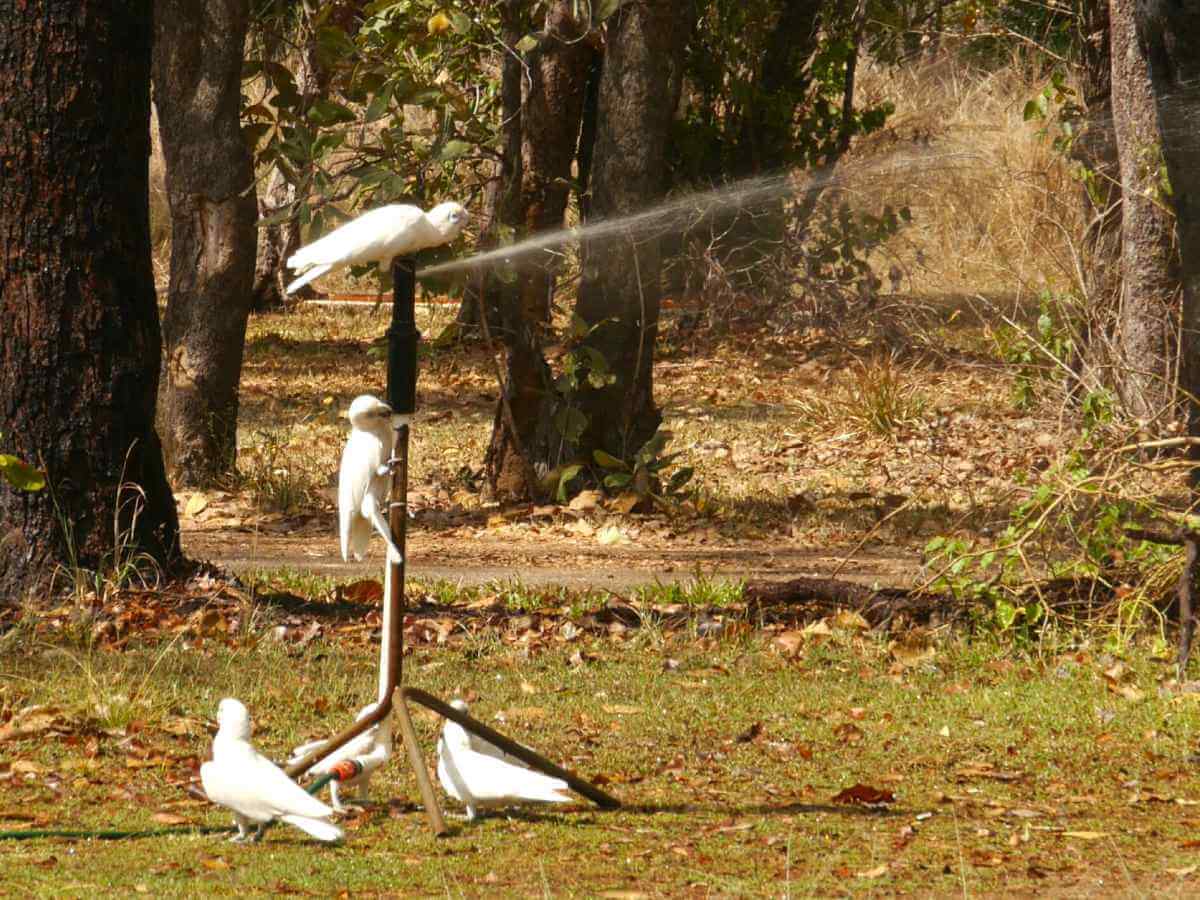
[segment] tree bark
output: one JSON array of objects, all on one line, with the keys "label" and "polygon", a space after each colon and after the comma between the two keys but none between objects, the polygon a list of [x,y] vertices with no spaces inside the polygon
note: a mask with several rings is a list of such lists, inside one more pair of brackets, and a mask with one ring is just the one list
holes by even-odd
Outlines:
[{"label": "tree bark", "polygon": [[[1200,258],[1200,131],[1194,126],[1200,115],[1200,0],[1139,0],[1136,14],[1139,40],[1149,65],[1157,112],[1163,155],[1171,187],[1171,199],[1176,215],[1182,289],[1180,382],[1187,398],[1187,434],[1200,437]],[[1200,468],[1191,469],[1193,493],[1200,494]],[[1190,457],[1200,462],[1200,448],[1189,447]]]},{"label": "tree bark", "polygon": [[157,0],[155,11],[154,93],[166,166],[166,180],[172,220],[172,247],[169,297],[164,323],[167,380],[163,416],[167,457],[181,485],[204,485],[235,467],[238,395],[248,312],[253,288],[256,209],[252,160],[240,126],[241,67],[249,12],[248,0]]},{"label": "tree bark", "polygon": [[[669,93],[693,22],[691,5],[662,0],[635,0],[621,7],[609,22],[607,50],[599,87],[597,129],[591,177],[591,216],[610,220],[650,205],[664,192],[666,172],[666,146],[676,105]],[[657,236],[626,234],[612,240],[584,242],[582,277],[576,312],[590,329],[582,344],[585,352],[600,353],[616,382],[598,388],[585,381],[578,393],[579,407],[588,420],[581,447],[589,460],[596,448],[627,459],[656,431],[662,417],[653,400],[652,367],[659,318],[661,261]]]},{"label": "tree bark", "polygon": [[1116,138],[1112,112],[1112,64],[1109,3],[1077,0],[1079,31],[1077,43],[1080,51],[1078,69],[1083,112],[1077,124],[1077,137],[1071,146],[1071,155],[1091,177],[1081,180],[1080,199],[1089,220],[1081,242],[1082,282],[1079,287],[1087,301],[1086,338],[1073,365],[1086,375],[1087,383],[1112,383],[1117,355],[1113,346],[1119,326],[1122,191]]},{"label": "tree bark", "polygon": [[161,346],[151,261],[148,207],[151,29],[150,0],[5,3],[0,18],[0,156],[5,174],[0,200],[0,409],[3,448],[44,469],[49,487],[37,493],[19,493],[0,483],[0,598],[12,598],[51,578],[59,565],[100,570],[141,551],[165,566],[179,557],[178,522],[154,424]]},{"label": "tree bark", "polygon": [[[295,217],[258,229],[251,311],[264,312],[283,309],[286,298],[284,290],[289,277],[285,261],[301,247],[301,230],[299,222]],[[300,21],[297,27],[299,51],[296,59],[295,82],[302,101],[295,114],[302,119],[314,102],[326,96],[329,90],[331,74],[319,59],[316,29],[313,22],[318,10],[310,2],[303,2],[298,9]],[[280,169],[275,167],[256,200],[259,218],[267,219],[296,202],[298,186],[288,182]],[[326,21],[327,25],[341,28],[351,36],[356,30],[356,19],[364,4],[358,0],[334,5]],[[281,36],[274,36],[267,55],[275,55],[283,44]],[[317,296],[313,287],[305,286],[294,296],[301,298]],[[298,173],[303,182],[311,177],[311,170]]]},{"label": "tree bark", "polygon": [[[571,170],[579,135],[590,49],[583,41],[584,26],[574,19],[572,0],[556,0],[547,12],[544,30],[537,47],[529,52],[527,62],[528,79],[520,106],[519,151],[520,167],[511,174],[519,193],[509,205],[509,215],[520,223],[522,236],[562,227],[570,189]],[[494,494],[501,499],[523,499],[538,494],[538,485],[529,483],[534,461],[550,465],[550,373],[542,352],[556,270],[553,263],[537,261],[519,270],[515,290],[505,292],[501,308],[501,330],[506,346],[505,395],[499,402],[511,411],[511,420],[498,408],[486,467]]]},{"label": "tree bark", "polygon": [[1121,287],[1118,326],[1116,389],[1125,409],[1147,422],[1164,417],[1172,394],[1170,377],[1174,324],[1177,319],[1178,277],[1174,247],[1174,220],[1159,189],[1161,157],[1156,108],[1147,62],[1137,41],[1134,13],[1135,0],[1111,0],[1112,112],[1120,163],[1122,203],[1121,246]]}]

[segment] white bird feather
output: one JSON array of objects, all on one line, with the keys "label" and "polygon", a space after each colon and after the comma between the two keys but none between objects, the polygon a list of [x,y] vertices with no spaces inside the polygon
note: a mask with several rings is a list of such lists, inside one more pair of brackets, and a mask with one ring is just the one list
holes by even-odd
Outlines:
[{"label": "white bird feather", "polygon": [[[340,812],[346,810],[339,794],[347,789],[351,789],[359,801],[367,801],[369,794],[369,783],[372,775],[390,759],[393,752],[393,742],[390,715],[358,736],[320,760],[309,769],[310,773],[317,776],[330,774],[337,765],[346,760],[357,762],[361,768],[358,774],[348,779],[335,779],[330,782],[331,800],[333,809]],[[315,741],[298,746],[293,750],[289,765],[297,761],[323,745],[326,741]],[[376,709],[376,703],[364,707],[355,718],[359,722]]]},{"label": "white bird feather", "polygon": [[287,266],[301,275],[287,286],[286,293],[290,294],[328,272],[358,264],[377,263],[383,268],[389,267],[394,258],[415,253],[420,250],[450,242],[456,238],[470,217],[459,203],[447,202],[438,205],[427,213],[414,205],[396,204],[371,210],[299,250],[287,260]]},{"label": "white bird feather", "polygon": [[212,802],[230,809],[239,831],[232,841],[243,842],[261,837],[262,829],[252,834],[250,824],[264,825],[276,819],[287,822],[321,841],[332,842],[343,839],[343,831],[328,821],[334,810],[293,782],[281,769],[257,752],[250,742],[251,729],[250,718],[244,705],[236,699],[224,698],[218,706],[218,732],[213,742],[213,760],[202,764],[200,774],[204,790]]},{"label": "white bird feather", "polygon": [[399,563],[402,557],[395,545],[384,513],[389,485],[390,470],[387,465],[392,453],[394,437],[391,407],[371,395],[361,395],[352,402],[349,411],[351,431],[343,451],[339,473],[338,494],[340,546],[343,559],[349,561],[352,554],[355,560],[364,559],[373,525],[387,543],[391,560]]},{"label": "white bird feather", "polygon": [[[438,778],[447,794],[465,806],[468,821],[474,820],[479,810],[529,802],[562,803],[572,802],[565,781],[533,771],[514,761],[491,743],[470,733],[453,721],[446,720],[438,744]],[[466,703],[455,701],[451,705],[466,712]]]}]

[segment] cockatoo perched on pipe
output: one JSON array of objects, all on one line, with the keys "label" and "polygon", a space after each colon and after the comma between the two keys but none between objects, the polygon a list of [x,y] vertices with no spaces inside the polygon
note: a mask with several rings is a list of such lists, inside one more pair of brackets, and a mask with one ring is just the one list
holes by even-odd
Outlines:
[{"label": "cockatoo perched on pipe", "polygon": [[[332,842],[343,839],[343,831],[328,820],[333,810],[292,781],[282,770],[256,751],[250,742],[251,722],[245,706],[234,698],[225,698],[219,702],[217,718],[219,729],[213,743],[213,760],[202,764],[200,771],[202,784],[210,801],[231,809],[239,833],[230,840],[240,843],[261,838],[264,824],[279,818],[321,841]],[[251,822],[260,825],[256,832],[249,831]]]},{"label": "cockatoo perched on pipe", "polygon": [[[447,719],[438,743],[438,777],[446,793],[464,805],[468,822],[476,818],[477,810],[528,802],[561,803],[571,802],[566,782],[529,769],[520,764],[507,761],[509,757],[489,742],[472,734],[455,722]],[[467,706],[463,701],[455,700],[451,705],[465,713]]]},{"label": "cockatoo perched on pipe", "polygon": [[[330,785],[332,808],[342,813],[346,808],[340,797],[340,790],[353,789],[359,801],[368,800],[369,783],[372,775],[390,759],[393,749],[390,715],[318,762],[308,771],[315,776],[331,774],[335,776]],[[304,744],[295,748],[289,764],[294,763],[324,744],[323,740]],[[355,721],[360,721],[376,709],[376,704],[372,703],[363,708],[357,716]]]},{"label": "cockatoo perched on pipe", "polygon": [[357,561],[364,558],[373,525],[387,543],[390,561],[398,563],[403,559],[395,545],[384,512],[390,473],[388,463],[392,454],[394,437],[391,406],[371,395],[361,395],[352,402],[349,411],[351,432],[342,454],[338,488],[339,523],[341,554],[347,562],[352,554]]},{"label": "cockatoo perched on pipe", "polygon": [[465,209],[456,202],[444,202],[426,213],[417,206],[398,204],[381,207],[367,212],[299,250],[287,260],[287,267],[302,274],[285,288],[289,295],[315,279],[331,271],[353,265],[375,262],[386,272],[396,257],[409,255],[423,249],[448,243],[457,237],[469,218]]}]

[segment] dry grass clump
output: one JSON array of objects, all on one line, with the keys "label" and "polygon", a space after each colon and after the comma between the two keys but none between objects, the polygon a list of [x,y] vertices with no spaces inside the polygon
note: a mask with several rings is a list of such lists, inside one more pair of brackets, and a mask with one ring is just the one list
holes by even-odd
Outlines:
[{"label": "dry grass clump", "polygon": [[[1082,203],[1066,157],[1055,149],[1042,123],[1023,121],[1023,106],[1047,81],[1046,71],[1023,56],[1015,54],[1011,64],[987,71],[972,66],[950,53],[900,68],[867,63],[862,70],[860,104],[891,100],[897,109],[885,129],[858,142],[842,178],[852,204],[878,205],[880,199],[895,206],[907,205],[913,213],[913,223],[887,245],[883,265],[902,268],[909,292],[927,295],[978,295],[1022,298],[1044,289],[1061,290],[1074,280],[1074,246],[1084,227]],[[882,170],[872,164],[886,154],[911,152],[914,163]]]}]

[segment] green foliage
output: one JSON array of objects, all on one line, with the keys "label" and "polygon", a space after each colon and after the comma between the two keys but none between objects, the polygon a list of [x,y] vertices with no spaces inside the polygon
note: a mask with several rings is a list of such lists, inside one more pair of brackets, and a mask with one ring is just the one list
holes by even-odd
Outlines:
[{"label": "green foliage", "polygon": [[39,491],[45,487],[45,477],[43,473],[14,456],[6,454],[0,454],[0,477],[16,489],[31,492]]},{"label": "green foliage", "polygon": [[603,486],[609,490],[633,494],[641,500],[649,499],[662,506],[670,506],[693,476],[693,469],[687,466],[676,468],[668,477],[667,472],[679,457],[681,453],[664,453],[671,436],[670,432],[660,429],[638,450],[630,460],[622,460],[600,449],[593,450],[593,460],[604,473],[601,479]]},{"label": "green foliage", "polygon": [[[787,7],[778,0],[719,0],[704,4],[685,58],[685,77],[688,88],[683,115],[675,126],[675,184],[701,184],[758,169],[818,165],[836,156],[840,135],[865,133],[879,128],[894,108],[888,103],[853,113],[851,121],[843,122],[842,105],[847,62],[854,49],[853,28],[845,4],[828,3],[817,45],[811,59],[804,52],[804,36],[790,35],[781,43],[774,32]],[[782,85],[764,81],[764,68],[770,62],[785,73]]]},{"label": "green foliage", "polygon": [[498,81],[484,74],[494,50],[498,23],[495,5],[487,4],[470,16],[428,0],[375,0],[365,6],[360,26],[351,34],[330,17],[335,5],[327,4],[299,31],[313,34],[315,59],[329,85],[324,93],[314,84],[300,84],[293,69],[266,54],[246,61],[247,92],[256,94],[242,112],[248,137],[255,142],[259,166],[275,166],[296,189],[297,202],[279,212],[275,219],[294,218],[318,234],[338,224],[346,215],[332,203],[346,201],[355,207],[401,201],[426,205],[430,200],[461,196],[462,173],[490,163],[497,125]]},{"label": "green foliage", "polygon": [[1125,480],[1115,472],[1117,451],[1098,455],[1095,448],[1082,445],[1069,450],[1044,471],[1018,474],[1015,480],[1024,497],[1011,511],[1007,525],[993,540],[969,539],[957,536],[936,536],[924,548],[927,566],[935,572],[928,585],[982,607],[996,631],[1029,639],[1050,614],[1040,586],[1056,579],[1066,587],[1077,584],[1117,600],[1117,622],[1129,624],[1167,594],[1177,578],[1178,549],[1129,536],[1125,525],[1166,517],[1166,512],[1150,500],[1132,490],[1127,497]]},{"label": "green foliage", "polygon": [[[1072,305],[1069,300],[1044,291],[1039,300],[1039,313],[1033,331],[1013,325],[999,330],[994,335],[998,351],[1004,361],[1018,367],[1013,390],[1013,403],[1019,409],[1030,409],[1041,396],[1041,387],[1048,383],[1061,383],[1076,350],[1067,311]],[[1093,413],[1099,414],[1104,401],[1098,398],[1094,402]],[[1107,416],[1111,419],[1111,397]]]}]

